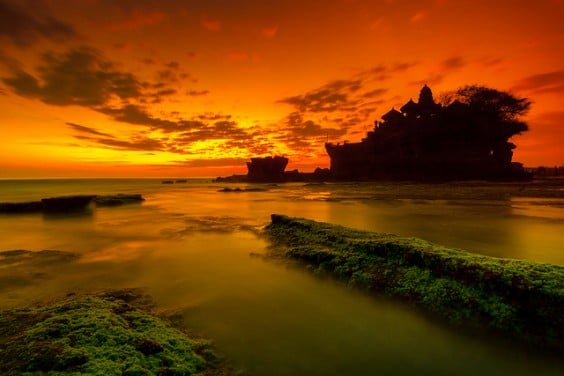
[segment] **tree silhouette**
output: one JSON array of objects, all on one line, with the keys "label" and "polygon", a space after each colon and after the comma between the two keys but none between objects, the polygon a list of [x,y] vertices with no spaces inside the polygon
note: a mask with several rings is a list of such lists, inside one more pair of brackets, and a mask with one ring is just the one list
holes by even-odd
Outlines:
[{"label": "tree silhouette", "polygon": [[479,127],[478,131],[484,144],[492,150],[492,154],[495,159],[499,161],[505,161],[512,156],[511,150],[515,148],[514,144],[507,142],[509,138],[528,130],[528,124],[518,119],[527,113],[531,105],[531,101],[526,98],[518,98],[509,93],[483,86],[473,85],[468,85],[457,90],[455,98],[461,102],[466,103],[469,107],[469,113],[474,124]]}]

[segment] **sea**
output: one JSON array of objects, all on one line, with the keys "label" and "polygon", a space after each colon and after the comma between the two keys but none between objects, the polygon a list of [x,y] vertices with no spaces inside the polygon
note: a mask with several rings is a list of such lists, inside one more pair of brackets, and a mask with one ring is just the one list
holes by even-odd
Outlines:
[{"label": "sea", "polygon": [[[50,257],[24,258],[17,263],[0,261],[0,308],[18,307],[72,293],[115,288],[141,287],[154,298],[157,311],[177,315],[192,332],[211,340],[218,350],[244,375],[533,375],[561,375],[564,363],[556,357],[500,339],[453,329],[405,304],[382,297],[366,295],[330,278],[323,278],[302,267],[268,257],[271,244],[260,232],[275,213],[333,223],[359,229],[414,237],[484,255],[564,265],[564,190],[552,187],[550,193],[508,194],[507,187],[477,182],[455,184],[339,183],[314,184],[302,183],[266,184],[216,183],[209,179],[191,179],[164,185],[160,179],[55,179],[47,180],[0,180],[0,202],[18,202],[65,195],[139,193],[146,199],[143,203],[112,207],[100,207],[73,214],[0,214],[0,250],[58,250]],[[510,192],[525,192],[527,187],[510,186]],[[225,187],[241,191],[222,192]]]}]

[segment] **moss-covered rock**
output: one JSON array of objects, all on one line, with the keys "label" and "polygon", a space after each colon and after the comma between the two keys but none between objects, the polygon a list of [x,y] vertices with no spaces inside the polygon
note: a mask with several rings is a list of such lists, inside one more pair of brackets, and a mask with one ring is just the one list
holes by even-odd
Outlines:
[{"label": "moss-covered rock", "polygon": [[400,298],[448,320],[452,324],[495,331],[558,351],[564,351],[564,267],[518,260],[493,258],[437,245],[418,239],[361,231],[325,223],[273,214],[271,223],[264,230],[278,247],[279,254],[308,263],[315,272],[334,275],[350,284],[374,292]]},{"label": "moss-covered rock", "polygon": [[69,296],[50,304],[22,309],[0,311],[0,373],[10,375],[49,373],[55,375],[75,374],[118,375],[193,375],[228,374],[221,366],[207,341],[191,339],[183,332],[174,328],[165,320],[150,313],[147,297],[136,290],[122,290],[95,294]]}]

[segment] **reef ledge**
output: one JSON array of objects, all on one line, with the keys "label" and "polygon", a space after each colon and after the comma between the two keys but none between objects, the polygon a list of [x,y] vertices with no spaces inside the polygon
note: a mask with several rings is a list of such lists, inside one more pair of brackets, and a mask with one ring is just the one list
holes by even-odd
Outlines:
[{"label": "reef ledge", "polygon": [[560,352],[564,351],[564,267],[521,260],[494,258],[434,244],[420,239],[356,230],[336,225],[300,218],[294,218],[272,213],[270,224],[263,230],[273,243],[273,255],[298,260],[307,264],[315,273],[333,275],[351,285],[382,295],[398,298],[454,325],[482,332],[501,334],[503,338],[517,339],[544,350]]}]

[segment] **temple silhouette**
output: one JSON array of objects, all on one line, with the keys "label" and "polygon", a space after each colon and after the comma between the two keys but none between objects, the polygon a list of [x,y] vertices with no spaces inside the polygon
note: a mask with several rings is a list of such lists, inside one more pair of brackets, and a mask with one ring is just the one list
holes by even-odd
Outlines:
[{"label": "temple silhouette", "polygon": [[527,129],[526,124],[518,122],[512,118],[508,120],[494,117],[483,108],[456,100],[445,107],[435,102],[431,89],[426,85],[421,89],[417,103],[411,99],[401,107],[399,111],[393,108],[382,116],[382,121],[376,121],[374,127],[361,142],[340,144],[326,143],[325,148],[331,159],[330,169],[332,180],[418,180],[523,179],[529,177],[520,163],[512,162],[514,144],[508,141],[511,136]]}]

